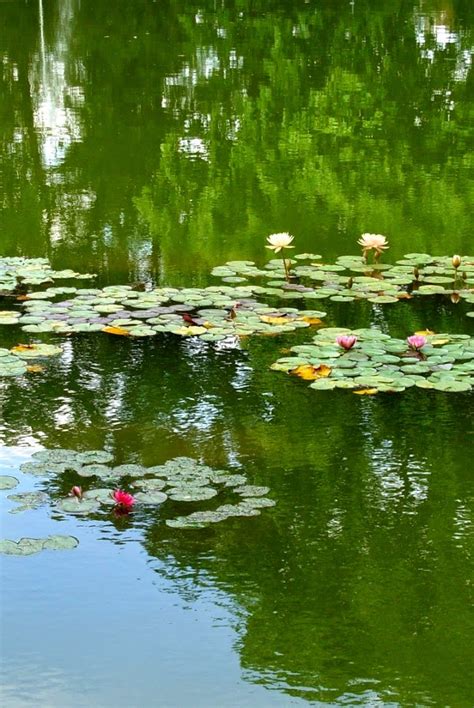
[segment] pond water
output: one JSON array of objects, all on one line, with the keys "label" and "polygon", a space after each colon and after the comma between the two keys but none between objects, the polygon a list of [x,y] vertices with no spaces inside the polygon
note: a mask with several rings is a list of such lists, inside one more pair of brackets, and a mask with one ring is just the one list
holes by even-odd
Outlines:
[{"label": "pond water", "polygon": [[[268,367],[290,347],[310,339],[314,330],[273,337],[248,337],[232,348],[166,334],[144,339],[91,334],[68,337],[27,335],[17,326],[0,326],[0,348],[27,341],[61,342],[65,350],[36,373],[0,380],[0,471],[21,481],[15,491],[44,491],[46,503],[25,513],[9,514],[15,506],[2,490],[2,539],[68,534],[80,540],[77,549],[19,557],[2,555],[2,703],[6,708],[84,706],[280,706],[303,705],[472,706],[472,516],[473,394],[407,389],[404,393],[357,397],[349,391],[317,391]],[[96,0],[15,0],[0,3],[2,73],[0,123],[0,256],[46,257],[55,268],[97,273],[94,287],[129,283],[182,287],[216,285],[211,269],[231,259],[251,259],[262,267],[269,259],[265,236],[287,230],[295,235],[296,252],[321,253],[325,262],[359,251],[356,241],[364,231],[386,234],[391,245],[383,260],[391,263],[410,252],[473,254],[474,6],[470,0],[221,0],[140,0],[112,3]],[[234,518],[197,530],[167,527],[161,508],[143,507],[121,517],[103,510],[80,518],[59,511],[55,503],[82,479],[70,471],[45,479],[22,473],[19,466],[40,449],[109,450],[117,463],[157,465],[184,455],[269,488],[276,505],[255,517]],[[466,303],[435,296],[389,305],[319,301],[327,326],[377,327],[397,338],[423,329],[474,335]]]}]

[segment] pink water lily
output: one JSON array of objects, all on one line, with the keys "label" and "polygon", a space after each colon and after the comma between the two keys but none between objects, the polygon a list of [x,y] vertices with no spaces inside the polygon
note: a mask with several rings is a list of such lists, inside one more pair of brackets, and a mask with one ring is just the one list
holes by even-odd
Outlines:
[{"label": "pink water lily", "polygon": [[129,493],[123,490],[117,489],[112,492],[112,496],[115,501],[120,508],[124,510],[130,510],[135,503],[135,498]]},{"label": "pink water lily", "polygon": [[415,351],[419,351],[427,344],[427,340],[424,336],[420,335],[412,335],[407,338],[407,342],[410,348]]},{"label": "pink water lily", "polygon": [[357,337],[354,335],[341,335],[336,338],[337,344],[347,351],[351,349],[355,345],[357,341]]}]

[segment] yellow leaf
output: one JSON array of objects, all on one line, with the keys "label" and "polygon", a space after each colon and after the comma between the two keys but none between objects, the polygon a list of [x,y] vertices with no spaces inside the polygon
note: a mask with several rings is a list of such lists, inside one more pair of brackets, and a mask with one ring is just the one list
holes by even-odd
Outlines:
[{"label": "yellow leaf", "polygon": [[444,338],[446,339],[434,339],[429,342],[434,346],[442,346],[450,342],[451,340],[448,338]]},{"label": "yellow leaf", "polygon": [[417,331],[414,333],[419,336],[427,336],[434,335],[435,333],[435,332],[428,329],[425,330]]},{"label": "yellow leaf", "polygon": [[14,353],[20,353],[33,350],[37,348],[36,345],[20,344],[10,349]]},{"label": "yellow leaf", "polygon": [[125,329],[120,327],[107,326],[102,329],[103,333],[104,332],[115,335],[125,336],[129,336],[129,331]]},{"label": "yellow leaf", "polygon": [[31,373],[39,373],[43,371],[44,369],[44,367],[42,365],[38,364],[34,364],[27,366],[27,371]]},{"label": "yellow leaf", "polygon": [[322,320],[320,318],[308,316],[304,316],[299,318],[297,318],[308,323],[311,325],[315,325],[322,324]]},{"label": "yellow leaf", "polygon": [[365,389],[355,390],[352,392],[357,395],[373,395],[378,393],[378,389],[376,388],[369,388]]},{"label": "yellow leaf", "polygon": [[313,381],[320,378],[324,378],[329,377],[332,370],[331,368],[324,364],[314,366],[310,364],[303,364],[291,370],[290,374],[296,375],[301,378],[305,380],[309,380]]},{"label": "yellow leaf", "polygon": [[261,315],[260,318],[261,321],[267,324],[274,325],[282,325],[288,323],[289,319],[287,317],[281,316],[271,316]]}]

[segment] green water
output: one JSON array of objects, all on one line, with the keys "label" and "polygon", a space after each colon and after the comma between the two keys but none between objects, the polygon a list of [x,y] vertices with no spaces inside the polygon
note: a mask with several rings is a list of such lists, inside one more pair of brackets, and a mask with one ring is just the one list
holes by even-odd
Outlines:
[{"label": "green water", "polygon": [[[134,341],[102,335],[67,338],[63,355],[38,375],[0,381],[1,474],[15,474],[26,491],[36,482],[17,470],[41,446],[112,450],[117,461],[155,465],[175,456],[193,456],[212,466],[245,473],[251,482],[267,485],[277,505],[256,518],[230,520],[199,531],[168,529],[155,511],[143,510],[121,519],[105,514],[76,519],[59,514],[50,504],[24,514],[2,514],[2,538],[71,533],[81,541],[75,551],[2,558],[2,701],[7,708],[97,706],[101,707],[359,705],[467,707],[473,705],[472,528],[473,395],[410,391],[364,399],[345,391],[321,393],[268,368],[282,350],[311,335],[300,334],[248,340],[235,350],[167,336]],[[234,257],[266,263],[265,235],[286,229],[294,234],[297,250],[323,254],[325,260],[357,251],[356,240],[363,231],[387,234],[391,246],[387,261],[415,251],[443,254],[474,252],[472,232],[474,119],[474,6],[469,0],[184,1],[14,0],[0,3],[0,196],[0,255],[48,256],[55,267],[97,272],[99,284],[140,282],[185,286],[215,283],[209,270]],[[324,302],[329,326],[377,326],[397,337],[422,329],[474,334],[465,305],[433,298],[386,306]],[[54,502],[78,480],[69,475],[35,484]],[[0,347],[24,341],[25,335],[13,327],[0,327]],[[1,501],[6,513],[12,506],[2,491]]]}]

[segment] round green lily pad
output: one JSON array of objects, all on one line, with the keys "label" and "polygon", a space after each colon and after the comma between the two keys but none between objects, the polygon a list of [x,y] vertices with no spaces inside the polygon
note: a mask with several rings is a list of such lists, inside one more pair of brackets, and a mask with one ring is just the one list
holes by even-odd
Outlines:
[{"label": "round green lily pad", "polygon": [[151,505],[160,504],[166,501],[169,495],[157,490],[151,490],[149,491],[137,492],[134,496],[136,501],[143,504],[149,504]]},{"label": "round green lily pad", "polygon": [[63,499],[57,505],[63,511],[74,514],[81,515],[97,511],[99,508],[99,502],[95,499],[79,499],[76,497],[70,497]]},{"label": "round green lily pad", "polygon": [[168,493],[170,500],[184,502],[194,502],[206,500],[213,498],[218,494],[217,490],[210,487],[182,487],[180,488],[176,487],[168,490]]},{"label": "round green lily pad", "polygon": [[11,489],[15,487],[19,484],[19,480],[12,476],[6,476],[2,475],[1,477],[0,475],[0,490],[7,490]]}]

